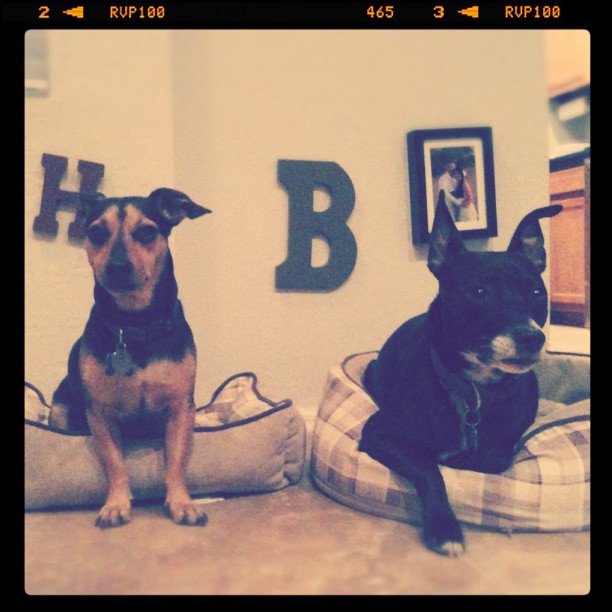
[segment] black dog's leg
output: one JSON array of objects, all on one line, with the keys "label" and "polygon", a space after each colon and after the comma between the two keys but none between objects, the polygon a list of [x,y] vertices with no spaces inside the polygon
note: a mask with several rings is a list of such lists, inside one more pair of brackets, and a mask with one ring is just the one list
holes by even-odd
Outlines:
[{"label": "black dog's leg", "polygon": [[73,346],[70,353],[68,363],[68,374],[62,381],[54,393],[52,399],[52,405],[49,420],[51,425],[63,430],[70,430],[74,432],[89,432],[85,411],[85,400],[81,386],[79,366],[80,338]]},{"label": "black dog's leg", "polygon": [[381,443],[377,441],[361,449],[386,466],[412,482],[415,486],[421,500],[423,519],[423,538],[426,545],[437,553],[454,557],[460,556],[464,551],[464,540],[462,530],[448,500],[444,481],[436,463],[406,457],[404,452],[396,448],[389,442]]}]

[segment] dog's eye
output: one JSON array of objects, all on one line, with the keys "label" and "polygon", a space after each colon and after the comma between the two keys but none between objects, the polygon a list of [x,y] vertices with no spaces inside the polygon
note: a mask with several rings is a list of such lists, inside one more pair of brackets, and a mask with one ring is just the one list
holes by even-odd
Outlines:
[{"label": "dog's eye", "polygon": [[480,303],[484,302],[488,299],[490,294],[488,290],[485,287],[477,286],[470,289],[469,294],[473,301]]},{"label": "dog's eye", "polygon": [[537,299],[543,297],[544,295],[543,291],[539,288],[534,288],[532,291],[532,296]]},{"label": "dog's eye", "polygon": [[87,229],[87,237],[91,243],[97,246],[101,246],[109,239],[110,233],[106,227],[102,225],[93,225]]},{"label": "dog's eye", "polygon": [[132,235],[134,239],[143,244],[148,244],[152,242],[156,239],[159,234],[159,231],[157,227],[152,225],[143,225],[134,231]]}]

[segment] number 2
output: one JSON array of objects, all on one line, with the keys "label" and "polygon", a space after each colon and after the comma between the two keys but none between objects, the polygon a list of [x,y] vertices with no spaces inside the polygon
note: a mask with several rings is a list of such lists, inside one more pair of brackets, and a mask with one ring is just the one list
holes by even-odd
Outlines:
[{"label": "number 2", "polygon": [[38,18],[41,19],[49,18],[49,7],[47,6],[40,6],[39,9],[39,14]]}]

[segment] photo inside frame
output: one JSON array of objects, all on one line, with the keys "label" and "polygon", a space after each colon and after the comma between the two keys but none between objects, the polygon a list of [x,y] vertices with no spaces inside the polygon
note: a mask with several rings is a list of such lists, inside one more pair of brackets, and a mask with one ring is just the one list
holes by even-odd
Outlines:
[{"label": "photo inside frame", "polygon": [[467,138],[465,139],[427,140],[424,144],[424,154],[428,231],[432,229],[435,208],[440,188],[445,190],[446,201],[452,216],[459,230],[487,229],[485,184],[484,186],[484,163],[482,141],[477,138]]}]

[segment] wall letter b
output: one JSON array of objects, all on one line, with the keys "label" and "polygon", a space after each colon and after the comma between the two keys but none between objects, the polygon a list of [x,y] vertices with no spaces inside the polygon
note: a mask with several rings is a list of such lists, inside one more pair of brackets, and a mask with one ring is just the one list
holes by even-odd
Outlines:
[{"label": "wall letter b", "polygon": [[[278,179],[288,192],[289,205],[288,254],[286,261],[276,268],[276,288],[280,290],[307,291],[332,291],[346,281],[354,269],[357,253],[357,246],[354,236],[346,223],[354,207],[355,195],[353,184],[344,170],[337,163],[287,160],[278,160]],[[312,238],[325,238],[329,248],[329,258],[325,266],[312,267]],[[325,211],[314,211],[313,191],[322,188],[330,194],[330,205]]]}]

